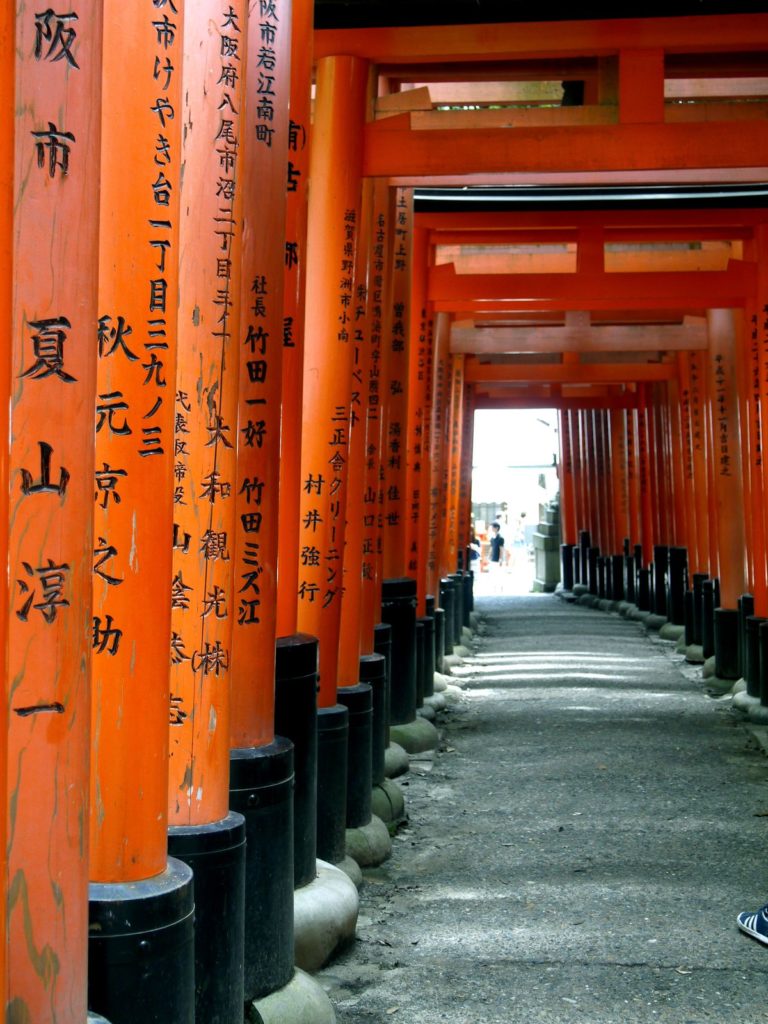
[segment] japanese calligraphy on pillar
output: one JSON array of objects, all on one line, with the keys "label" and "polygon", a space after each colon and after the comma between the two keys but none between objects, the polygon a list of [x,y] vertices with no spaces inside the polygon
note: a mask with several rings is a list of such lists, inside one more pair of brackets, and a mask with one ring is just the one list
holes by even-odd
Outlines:
[{"label": "japanese calligraphy on pillar", "polygon": [[232,631],[237,411],[237,349],[239,338],[239,271],[240,247],[239,160],[245,32],[245,4],[208,0],[187,11],[184,29],[184,163],[180,231],[178,360],[174,401],[174,496],[172,605],[170,651],[169,818],[173,824],[196,824],[218,820],[227,814],[229,742],[229,701]]},{"label": "japanese calligraphy on pillar", "polygon": [[447,456],[445,432],[449,418],[447,406],[449,394],[448,385],[449,359],[449,319],[447,314],[441,312],[437,317],[435,332],[430,438],[430,462],[427,571],[427,590],[436,595],[442,569],[441,558],[441,517],[445,517],[444,486]]},{"label": "japanese calligraphy on pillar", "polygon": [[734,383],[729,372],[732,368],[728,366],[723,353],[715,353],[713,357],[714,401],[715,405],[714,412],[715,439],[717,466],[717,473],[721,476],[733,476],[732,463],[733,454],[731,448],[729,422],[729,416],[733,414],[734,410],[729,410],[729,396]]},{"label": "japanese calligraphy on pillar", "polygon": [[408,574],[416,574],[419,584],[418,591],[420,600],[425,593],[427,536],[429,513],[428,501],[429,481],[428,457],[430,448],[430,410],[432,397],[433,343],[433,319],[428,314],[426,306],[422,304],[419,308],[418,332],[413,354],[415,358],[415,372],[412,379],[415,390],[412,421],[410,425],[409,470],[409,543]]},{"label": "japanese calligraphy on pillar", "polygon": [[244,216],[240,297],[239,351],[238,444],[234,532],[233,713],[230,739],[233,746],[252,746],[272,739],[275,640],[282,359],[286,336],[283,302],[287,250],[282,246],[285,237],[286,177],[290,139],[289,122],[291,8],[289,0],[260,0],[251,6],[248,24],[248,50],[243,147],[242,206]]},{"label": "japanese calligraphy on pillar", "polygon": [[[173,518],[174,410],[178,277],[179,184],[181,161],[181,64],[184,6],[182,0],[144,0],[137,10],[111,0],[105,5],[105,51],[111,58],[104,77],[103,159],[99,292],[99,314],[94,341],[98,357],[98,385],[95,411],[96,467],[92,490],[95,530],[92,555],[94,680],[97,694],[94,728],[100,740],[95,753],[93,791],[101,811],[92,817],[92,878],[98,882],[146,878],[164,868],[167,795],[167,743],[170,616],[173,597],[171,535]],[[125,819],[135,821],[135,831],[125,836]],[[141,679],[140,697],[129,688]],[[128,77],[125,67],[141,69]]]},{"label": "japanese calligraphy on pillar", "polygon": [[[312,40],[313,8],[311,0],[293,0],[290,66],[290,117],[288,129],[288,149],[285,182],[286,189],[282,377],[282,418],[280,472],[280,512],[282,524],[298,523],[300,516],[301,438],[304,338],[305,274],[309,156],[310,93],[312,77]],[[284,636],[296,632],[297,597],[299,554],[295,530],[283,529],[278,532],[278,576],[277,635]]]},{"label": "japanese calligraphy on pillar", "polygon": [[362,575],[364,616],[361,630],[364,644],[372,644],[372,630],[380,615],[380,583],[383,553],[382,535],[383,523],[382,436],[384,419],[382,409],[382,357],[386,294],[386,271],[390,237],[385,207],[386,185],[377,182],[375,186],[368,291],[369,358],[365,383],[365,467],[362,506]]},{"label": "japanese calligraphy on pillar", "polygon": [[87,837],[89,758],[92,506],[94,455],[92,408],[96,389],[96,354],[93,333],[97,318],[98,225],[99,127],[102,22],[100,4],[77,0],[72,5],[45,9],[15,4],[15,40],[6,39],[5,60],[15,67],[15,131],[4,138],[4,177],[14,182],[12,222],[2,246],[9,245],[14,273],[10,327],[10,427],[9,489],[3,514],[8,520],[8,687],[8,791],[12,804],[6,856],[9,1013],[21,1020],[86,1019]]},{"label": "japanese calligraphy on pillar", "polygon": [[409,345],[411,248],[413,224],[413,195],[411,189],[397,188],[395,194],[391,276],[391,316],[388,335],[385,342],[386,392],[386,408],[384,446],[384,496],[383,519],[384,577],[403,576],[407,565],[407,501],[406,497]]}]

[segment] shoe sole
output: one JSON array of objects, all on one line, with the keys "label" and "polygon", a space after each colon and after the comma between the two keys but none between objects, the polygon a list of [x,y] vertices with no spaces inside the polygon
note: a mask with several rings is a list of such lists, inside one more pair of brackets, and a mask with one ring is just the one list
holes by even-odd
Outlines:
[{"label": "shoe sole", "polygon": [[747,934],[763,944],[768,946],[768,935],[764,935],[744,924],[737,918],[737,924],[739,929],[746,934]]}]

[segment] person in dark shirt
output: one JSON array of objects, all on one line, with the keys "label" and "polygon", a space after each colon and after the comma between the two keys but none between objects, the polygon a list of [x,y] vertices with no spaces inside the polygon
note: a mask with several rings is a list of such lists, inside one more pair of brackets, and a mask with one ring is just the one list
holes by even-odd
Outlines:
[{"label": "person in dark shirt", "polygon": [[503,561],[504,551],[504,539],[500,532],[500,525],[494,522],[491,526],[491,535],[489,539],[490,549],[489,560],[491,567],[500,567]]}]

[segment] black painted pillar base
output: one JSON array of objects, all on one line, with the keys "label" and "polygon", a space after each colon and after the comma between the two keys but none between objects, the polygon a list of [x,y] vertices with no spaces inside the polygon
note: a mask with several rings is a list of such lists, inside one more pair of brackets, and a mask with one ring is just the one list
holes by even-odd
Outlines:
[{"label": "black painted pillar base", "polygon": [[624,575],[623,571],[624,567],[624,556],[620,554],[611,556],[611,596],[614,601],[620,602],[625,600]]},{"label": "black painted pillar base", "polygon": [[567,544],[561,544],[560,550],[561,554],[561,577],[563,590],[568,592],[572,591],[574,583],[574,574],[573,545]]},{"label": "black painted pillar base", "polygon": [[606,572],[605,557],[597,555],[597,595],[601,600],[606,598]]},{"label": "black painted pillar base", "polygon": [[758,628],[758,643],[759,655],[758,678],[758,686],[760,702],[763,707],[768,707],[768,621],[762,621]]},{"label": "black painted pillar base", "polygon": [[300,888],[312,882],[316,876],[317,738],[317,699],[318,641],[316,637],[302,633],[277,639],[275,666],[275,732],[293,742],[294,779],[295,783],[293,802],[294,840],[294,888]]},{"label": "black painted pillar base", "polygon": [[385,658],[384,699],[384,711],[385,747],[389,745],[390,737],[391,681],[392,649],[392,627],[387,623],[381,622],[374,627],[374,653],[381,655]]},{"label": "black painted pillar base", "polygon": [[333,864],[339,864],[345,857],[346,806],[347,802],[348,711],[345,706],[338,704],[318,709],[318,766],[317,789],[317,857]]},{"label": "black painted pillar base", "polygon": [[708,578],[707,574],[701,573],[693,573],[693,582],[694,632],[693,643],[697,645],[701,646],[703,641],[703,584]]},{"label": "black painted pillar base", "polygon": [[384,579],[382,589],[382,620],[392,626],[392,647],[390,675],[390,725],[406,724],[414,720],[416,715],[416,682],[417,662],[416,639],[416,580],[409,577]]},{"label": "black painted pillar base", "polygon": [[443,674],[445,666],[444,664],[445,632],[445,613],[443,608],[435,608],[434,614],[435,628],[435,670]]},{"label": "black painted pillar base", "polygon": [[719,604],[719,581],[711,579],[703,582],[702,589],[702,643],[703,655],[705,660],[715,654],[714,641],[714,613]]},{"label": "black painted pillar base", "polygon": [[372,722],[373,714],[371,686],[367,683],[360,683],[354,686],[337,688],[337,701],[348,709],[348,732],[346,808],[345,828],[357,828],[368,824],[371,820],[372,766]]},{"label": "black painted pillar base", "polygon": [[754,614],[754,597],[750,594],[742,594],[737,602],[739,613],[739,667],[740,677],[746,678],[746,621],[747,617]]},{"label": "black painted pillar base", "polygon": [[246,831],[245,919],[248,924],[245,935],[244,990],[246,1002],[263,997],[285,986],[291,979],[294,969],[293,891],[294,887],[293,851],[293,790],[294,786],[293,745],[287,738],[277,736],[273,742],[262,747],[234,749],[230,753],[230,806],[244,815]]},{"label": "black painted pillar base", "polygon": [[694,642],[695,628],[695,618],[694,595],[692,590],[687,590],[684,595],[684,612],[685,616],[684,627],[684,641],[686,647],[692,646]]},{"label": "black painted pillar base", "polygon": [[739,637],[739,613],[737,609],[716,608],[714,615],[715,674],[718,678],[728,680],[737,680],[739,676],[739,659],[738,655]]},{"label": "black painted pillar base", "polygon": [[759,616],[749,615],[746,620],[746,669],[744,677],[747,685],[747,695],[756,698],[760,698],[760,662],[759,627],[768,620]]},{"label": "black painted pillar base", "polygon": [[361,655],[359,673],[361,682],[370,685],[372,693],[371,758],[371,772],[372,786],[383,782],[386,776],[385,769],[385,752],[388,745],[388,718],[386,714],[386,660],[381,654]]},{"label": "black painted pillar base", "polygon": [[587,569],[587,577],[589,592],[594,596],[598,596],[599,592],[598,573],[598,564],[599,548],[595,547],[589,547],[587,554],[588,558]]},{"label": "black painted pillar base", "polygon": [[448,656],[452,655],[454,646],[457,642],[454,632],[455,615],[454,610],[454,584],[452,578],[445,577],[440,580],[440,592],[439,603],[445,614],[444,618],[443,653]]},{"label": "black painted pillar base", "polygon": [[423,707],[424,701],[425,652],[425,633],[424,624],[421,618],[416,618],[415,627],[416,653],[416,682],[415,709]]},{"label": "black painted pillar base", "polygon": [[422,623],[424,632],[423,688],[422,699],[434,695],[435,653],[435,620],[432,614],[428,613],[417,621]]},{"label": "black painted pillar base", "polygon": [[634,604],[636,599],[635,572],[635,565],[633,556],[627,554],[624,558],[624,576],[625,598],[628,603]]},{"label": "black painted pillar base", "polygon": [[474,571],[470,568],[464,571],[464,594],[463,617],[463,625],[469,629],[471,625],[470,618],[470,614],[474,609]]},{"label": "black painted pillar base", "polygon": [[454,588],[454,620],[453,627],[454,643],[457,645],[461,644],[462,640],[463,610],[464,602],[464,581],[462,572],[457,572],[448,575],[453,582]]},{"label": "black painted pillar base", "polygon": [[579,534],[580,575],[580,582],[585,585],[589,586],[590,581],[589,568],[589,552],[591,545],[591,539],[589,531],[582,530]]},{"label": "black painted pillar base", "polygon": [[168,831],[168,853],[190,866],[194,876],[195,960],[195,989],[196,1021],[205,1021],[211,1024],[242,1024],[244,1000],[244,924],[245,902],[245,819],[240,813],[230,812],[225,819],[204,825],[171,826]]},{"label": "black painted pillar base", "polygon": [[195,1024],[194,913],[193,873],[187,865],[170,857],[164,872],[150,879],[124,883],[92,883],[89,888],[88,1005],[94,1012],[106,1015],[113,1024]]},{"label": "black painted pillar base", "polygon": [[684,597],[688,583],[687,548],[679,546],[669,547],[668,601],[667,618],[672,624],[680,626],[685,624],[685,616]]},{"label": "black painted pillar base", "polygon": [[651,573],[649,569],[641,568],[638,572],[638,590],[636,603],[639,611],[650,612],[651,608],[651,602],[650,583]]},{"label": "black painted pillar base", "polygon": [[667,576],[669,556],[669,550],[667,546],[661,545],[656,545],[653,550],[654,554],[653,565],[653,604],[652,609],[655,614],[661,616],[667,616]]}]

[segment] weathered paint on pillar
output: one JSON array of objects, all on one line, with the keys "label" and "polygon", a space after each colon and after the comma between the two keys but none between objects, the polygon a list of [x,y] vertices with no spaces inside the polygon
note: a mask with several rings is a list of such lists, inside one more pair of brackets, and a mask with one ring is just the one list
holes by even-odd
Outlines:
[{"label": "weathered paint on pillar", "polygon": [[243,220],[240,291],[239,374],[237,472],[233,498],[235,502],[233,642],[232,647],[232,703],[230,742],[234,749],[270,744],[274,736],[274,675],[278,546],[279,478],[284,305],[286,174],[289,146],[291,0],[266,0],[252,9],[248,20],[245,95],[243,114],[241,195]]},{"label": "weathered paint on pillar", "polygon": [[417,615],[425,615],[425,550],[420,541],[426,511],[426,487],[427,467],[424,460],[429,441],[428,395],[430,380],[430,357],[432,322],[427,310],[426,279],[429,252],[428,233],[425,228],[415,228],[413,234],[409,342],[406,499],[405,503],[407,564],[405,568],[407,575],[417,580]]},{"label": "weathered paint on pillar", "polygon": [[373,569],[366,543],[365,508],[367,402],[372,362],[371,355],[368,282],[373,211],[373,183],[368,179],[364,184],[353,287],[354,297],[352,324],[353,357],[350,384],[350,431],[343,568],[343,586],[338,657],[338,686],[355,686],[359,681],[359,659],[362,652],[363,596],[363,571],[372,575]]},{"label": "weathered paint on pillar", "polygon": [[[15,156],[14,139],[15,62],[7,59],[0,66],[0,138],[7,140],[0,159],[0,439],[0,494],[8,494],[9,468],[9,411],[12,389],[11,334],[13,291],[13,212],[14,204],[13,181]],[[7,849],[8,698],[0,702],[0,849]],[[0,657],[3,668],[4,687],[8,662],[8,628],[9,594],[7,585],[0,588]],[[0,920],[0,1006],[6,1006],[8,1001],[7,942],[7,913],[2,913]],[[0,5],[0,39],[15,39],[15,7],[9,1]],[[8,509],[4,507],[0,516],[0,565],[8,567]],[[0,906],[7,907],[7,869],[0,871]]]},{"label": "weathered paint on pillar", "polygon": [[[3,187],[0,243],[4,427],[10,399],[10,457],[4,429],[1,475],[7,482],[1,544],[9,557],[4,563],[2,648],[7,676],[7,812],[4,875],[8,989],[3,982],[4,1019],[11,1021],[81,1023],[86,1016],[90,669],[93,625],[91,596],[94,447],[93,414],[96,386],[96,355],[101,7],[84,1],[61,13],[18,4],[15,20],[6,8],[0,20],[5,44],[2,103],[3,152],[0,161]],[[6,103],[11,99],[17,112],[14,136]]]},{"label": "weathered paint on pillar", "polygon": [[717,542],[721,569],[720,576],[721,605],[728,608],[736,608],[738,596],[744,592],[746,581],[745,545],[741,453],[741,433],[737,373],[737,337],[741,326],[740,315],[733,310],[713,309],[707,313],[709,339],[708,380],[710,387],[715,442],[714,451],[715,486],[717,509]]},{"label": "weathered paint on pillar", "polygon": [[374,184],[372,203],[372,225],[369,279],[370,364],[366,389],[366,456],[363,501],[363,551],[362,584],[361,653],[373,654],[374,628],[381,616],[381,592],[383,557],[382,532],[382,512],[383,498],[381,481],[384,419],[382,408],[382,350],[386,316],[386,293],[390,235],[387,213],[388,187],[385,181],[377,180]]},{"label": "weathered paint on pillar", "polygon": [[444,467],[446,459],[445,427],[449,420],[450,380],[450,321],[448,313],[438,313],[436,318],[433,365],[432,404],[430,422],[430,470],[429,493],[429,539],[427,569],[427,592],[438,598],[441,573],[443,526],[446,515],[444,493]]},{"label": "weathered paint on pillar", "polygon": [[300,514],[300,492],[303,370],[306,270],[307,215],[309,168],[310,104],[312,70],[313,0],[293,0],[290,69],[291,74],[287,171],[286,176],[286,229],[284,260],[284,296],[280,481],[280,515],[283,526],[278,535],[277,635],[286,636],[296,632],[299,553],[295,530],[288,525],[298,523]]},{"label": "weathered paint on pillar", "polygon": [[301,515],[297,538],[300,554],[298,629],[319,637],[320,707],[333,706],[336,699],[338,644],[341,602],[345,491],[349,438],[350,376],[353,356],[352,335],[354,258],[361,203],[361,134],[366,111],[367,63],[353,57],[331,57],[318,61],[314,132],[311,159],[312,192],[310,197],[308,231],[307,308],[312,311],[305,330],[303,421],[313,427],[302,435],[301,478]]},{"label": "weathered paint on pillar", "polygon": [[[133,881],[158,875],[166,865],[169,693],[171,649],[170,608],[183,586],[172,578],[172,541],[176,339],[183,10],[147,8],[142,16],[116,0],[105,3],[103,101],[100,259],[94,508],[93,587],[94,604],[92,836],[91,879],[97,882]],[[126,67],[144,69],[127,76]]]},{"label": "weathered paint on pillar", "polygon": [[239,327],[240,210],[238,158],[243,94],[241,72],[247,16],[244,1],[206,0],[187,7],[184,29],[182,181],[179,248],[178,356],[175,393],[174,480],[175,485],[172,610],[168,804],[170,825],[202,824],[221,820],[228,813],[230,684],[232,660],[234,546]]},{"label": "weathered paint on pillar", "polygon": [[391,316],[384,348],[385,396],[383,544],[384,557],[383,572],[385,578],[405,577],[408,563],[408,522],[407,477],[409,356],[410,343],[411,266],[413,237],[413,189],[397,188],[394,192],[392,264],[391,269]]}]

